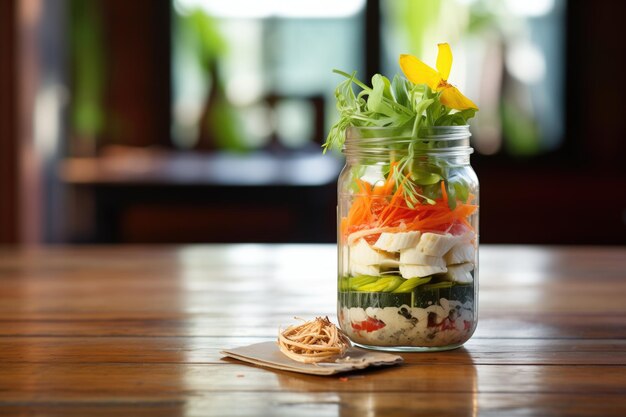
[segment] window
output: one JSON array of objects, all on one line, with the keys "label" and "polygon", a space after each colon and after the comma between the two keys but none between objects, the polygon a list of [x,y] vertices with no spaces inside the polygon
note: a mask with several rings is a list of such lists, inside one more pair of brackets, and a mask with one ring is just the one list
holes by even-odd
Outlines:
[{"label": "window", "polygon": [[557,150],[563,143],[564,136],[565,6],[564,0],[508,0],[504,1],[482,0],[451,0],[429,1],[391,0],[382,2],[382,28],[383,70],[390,74],[398,71],[397,58],[400,53],[413,53],[432,65],[436,58],[436,43],[447,41],[453,45],[454,59],[450,80],[470,97],[475,100],[481,109],[473,125],[474,145],[479,153],[486,154],[502,153],[517,157],[534,156]]},{"label": "window", "polygon": [[231,150],[251,150],[270,147],[304,149],[322,140],[334,117],[334,88],[339,79],[330,71],[334,67],[359,70],[362,66],[363,55],[360,41],[365,0],[327,1],[312,0],[290,1],[260,1],[231,0],[227,2],[206,0],[174,0],[174,11],[172,64],[173,68],[173,137],[176,145],[181,148],[204,147]]}]

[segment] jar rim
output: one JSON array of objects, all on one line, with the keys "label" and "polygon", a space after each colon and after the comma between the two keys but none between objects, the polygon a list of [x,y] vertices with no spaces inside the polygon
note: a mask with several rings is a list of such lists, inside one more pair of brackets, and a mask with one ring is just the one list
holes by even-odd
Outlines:
[{"label": "jar rim", "polygon": [[[389,135],[381,136],[379,135],[367,138],[359,137],[360,140],[367,139],[387,139],[392,138],[413,139],[426,139],[449,140],[461,139],[472,136],[468,125],[456,125],[452,126],[433,126],[420,128],[417,137],[413,137],[410,131],[403,127],[360,126],[351,126],[346,129],[346,139],[353,137],[350,132],[389,132]],[[401,134],[394,134],[396,132]]]},{"label": "jar rim", "polygon": [[429,149],[414,149],[414,152],[421,153],[444,154],[449,155],[453,154],[460,155],[473,153],[473,148],[468,144],[471,133],[468,125],[457,125],[453,126],[433,126],[420,129],[417,137],[413,137],[410,130],[406,126],[400,127],[393,127],[367,126],[363,127],[351,126],[346,131],[346,138],[342,151],[347,155],[356,152],[378,153],[393,149],[400,152],[405,146],[408,150],[409,145],[428,141],[435,145]]}]

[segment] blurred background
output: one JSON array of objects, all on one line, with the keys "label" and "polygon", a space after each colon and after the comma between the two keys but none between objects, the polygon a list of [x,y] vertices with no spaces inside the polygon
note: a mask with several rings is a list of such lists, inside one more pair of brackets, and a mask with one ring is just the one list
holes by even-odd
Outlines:
[{"label": "blurred background", "polygon": [[434,65],[438,42],[450,42],[455,58],[450,79],[482,108],[472,125],[475,151],[472,163],[481,181],[481,241],[487,243],[593,244],[626,244],[626,150],[623,34],[626,3],[618,1],[503,0],[1,0],[0,5],[0,243],[331,242],[335,241],[336,178],[343,164],[340,154],[322,155],[320,146],[335,118],[334,87],[342,80],[331,69],[356,70],[363,81],[378,72],[391,76],[399,71],[397,60],[399,53],[412,53]]}]

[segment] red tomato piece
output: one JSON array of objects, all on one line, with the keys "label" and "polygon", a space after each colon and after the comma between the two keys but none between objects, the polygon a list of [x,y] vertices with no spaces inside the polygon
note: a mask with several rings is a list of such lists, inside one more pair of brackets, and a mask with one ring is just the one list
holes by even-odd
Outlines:
[{"label": "red tomato piece", "polygon": [[455,329],[455,324],[449,318],[445,318],[440,325],[441,326],[441,330],[444,330]]},{"label": "red tomato piece", "polygon": [[386,325],[383,321],[376,319],[372,317],[368,317],[366,320],[359,322],[355,323],[351,323],[353,329],[357,331],[363,331],[370,332],[378,330],[386,326]]}]

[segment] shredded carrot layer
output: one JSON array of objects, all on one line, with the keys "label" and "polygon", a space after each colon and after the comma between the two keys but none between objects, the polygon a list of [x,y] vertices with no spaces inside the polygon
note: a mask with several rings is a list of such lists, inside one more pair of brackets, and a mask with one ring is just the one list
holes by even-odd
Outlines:
[{"label": "shredded carrot layer", "polygon": [[[474,230],[467,218],[477,210],[478,206],[468,203],[475,198],[471,194],[465,202],[458,200],[455,209],[450,209],[445,184],[441,180],[441,198],[435,200],[435,204],[415,204],[413,208],[408,206],[404,197],[404,187],[401,183],[393,193],[394,182],[389,179],[393,176],[390,174],[384,184],[376,186],[362,180],[357,180],[359,192],[353,202],[347,215],[341,219],[340,229],[343,237],[362,230],[380,228],[396,228],[407,231],[418,230],[441,231],[451,231],[457,226],[465,229]],[[365,239],[375,240],[380,233],[369,236]]]}]

